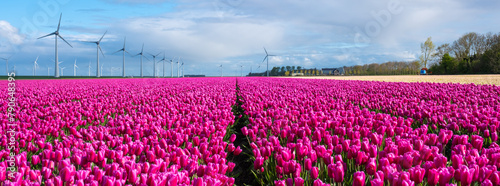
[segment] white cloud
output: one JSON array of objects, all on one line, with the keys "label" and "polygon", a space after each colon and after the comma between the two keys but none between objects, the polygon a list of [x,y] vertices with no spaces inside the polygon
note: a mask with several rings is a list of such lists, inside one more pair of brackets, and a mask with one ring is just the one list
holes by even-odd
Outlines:
[{"label": "white cloud", "polygon": [[15,45],[19,45],[23,43],[25,37],[19,33],[19,31],[16,27],[12,26],[9,22],[2,20],[0,20],[0,39],[4,39]]}]

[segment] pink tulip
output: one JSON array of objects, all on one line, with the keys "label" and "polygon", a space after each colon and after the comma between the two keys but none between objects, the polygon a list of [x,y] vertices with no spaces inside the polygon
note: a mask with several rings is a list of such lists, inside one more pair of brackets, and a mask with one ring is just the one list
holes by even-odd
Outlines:
[{"label": "pink tulip", "polygon": [[357,171],[359,172],[355,172],[353,176],[353,186],[364,186],[365,182],[365,177],[366,179],[365,173],[361,171]]}]

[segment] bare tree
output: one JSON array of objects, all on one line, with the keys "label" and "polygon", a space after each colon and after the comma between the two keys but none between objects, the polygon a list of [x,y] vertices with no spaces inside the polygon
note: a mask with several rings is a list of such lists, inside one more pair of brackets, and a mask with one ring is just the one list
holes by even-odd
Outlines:
[{"label": "bare tree", "polygon": [[435,49],[435,46],[431,40],[431,37],[429,37],[425,42],[421,44],[421,51],[422,53],[420,57],[420,62],[424,65],[425,69],[427,64],[428,63],[431,58],[431,57],[434,53]]}]

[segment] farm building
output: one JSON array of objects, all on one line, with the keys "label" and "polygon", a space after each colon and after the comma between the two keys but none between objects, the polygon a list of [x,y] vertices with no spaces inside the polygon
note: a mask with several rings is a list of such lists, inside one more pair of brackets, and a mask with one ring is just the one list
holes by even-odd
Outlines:
[{"label": "farm building", "polygon": [[322,68],[322,73],[325,75],[344,75],[344,68],[340,67],[342,68]]}]

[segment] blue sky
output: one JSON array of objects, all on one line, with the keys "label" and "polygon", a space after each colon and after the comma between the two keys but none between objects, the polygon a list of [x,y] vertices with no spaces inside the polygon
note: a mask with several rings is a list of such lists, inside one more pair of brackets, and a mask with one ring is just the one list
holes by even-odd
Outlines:
[{"label": "blue sky", "polygon": [[[153,53],[165,52],[166,58],[181,57],[185,63],[185,74],[205,74],[213,77],[220,74],[218,66],[223,65],[225,75],[239,75],[243,64],[243,74],[253,71],[263,71],[265,67],[263,46],[276,57],[270,58],[270,66],[302,66],[308,68],[336,67],[372,63],[378,63],[395,60],[416,60],[420,54],[420,43],[431,35],[435,44],[450,43],[467,32],[485,33],[490,32],[499,33],[500,29],[498,9],[500,2],[492,0],[475,1],[465,0],[378,0],[318,0],[314,1],[296,0],[208,0],[204,1],[190,0],[179,1],[173,0],[90,0],[86,1],[68,0],[0,1],[0,57],[13,57],[9,61],[9,70],[16,68],[17,74],[26,75],[32,74],[33,62],[39,55],[37,75],[47,75],[47,66],[53,75],[54,57],[54,37],[49,37],[38,40],[36,38],[52,32],[56,29],[60,13],[63,13],[60,34],[72,44],[71,48],[59,40],[59,60],[63,61],[64,75],[73,75],[73,63],[77,59],[77,75],[88,75],[89,61],[92,65],[91,75],[95,75],[96,56],[95,45],[82,42],[98,40],[104,32],[108,31],[101,45],[106,57],[99,60],[103,65],[103,75],[117,75],[121,72],[122,58],[120,53],[112,54],[123,46],[123,37],[127,37],[127,50],[136,55],[144,42],[146,52]],[[126,56],[126,75],[139,75],[139,58]],[[149,75],[153,74],[153,63],[146,60],[144,67],[145,74]],[[0,61],[0,75],[5,73],[4,61]],[[170,76],[170,65],[165,66],[166,74]]]}]

